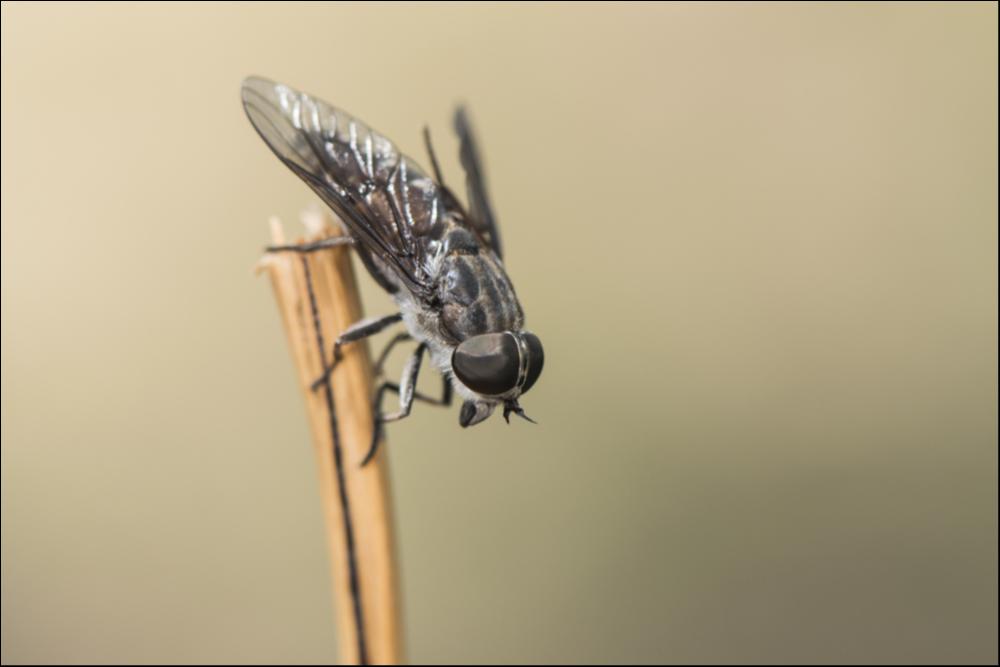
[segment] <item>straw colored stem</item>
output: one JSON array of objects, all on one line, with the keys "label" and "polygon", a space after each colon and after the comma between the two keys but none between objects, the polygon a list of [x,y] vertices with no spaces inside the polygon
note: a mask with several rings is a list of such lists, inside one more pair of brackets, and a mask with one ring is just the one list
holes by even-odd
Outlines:
[{"label": "straw colored stem", "polygon": [[[346,345],[329,383],[333,401],[329,403],[325,387],[314,390],[310,387],[332,358],[332,346],[337,335],[363,316],[347,246],[307,253],[283,252],[267,254],[260,265],[270,276],[304,397],[319,468],[320,488],[331,555],[332,578],[341,662],[348,665],[366,661],[372,664],[397,664],[402,661],[397,574],[385,446],[365,468],[359,467],[368,449],[373,427],[371,411],[372,382],[370,357],[365,342]],[[341,233],[329,224],[314,225],[305,243]],[[272,244],[280,245],[287,243],[281,224],[272,219]],[[317,320],[325,349],[320,349],[317,338]],[[340,438],[334,442],[333,424]],[[312,299],[307,280],[312,283]]]}]

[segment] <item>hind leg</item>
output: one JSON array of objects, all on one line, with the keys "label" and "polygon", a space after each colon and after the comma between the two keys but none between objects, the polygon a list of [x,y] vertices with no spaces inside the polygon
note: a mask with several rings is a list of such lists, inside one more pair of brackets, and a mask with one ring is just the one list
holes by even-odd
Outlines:
[{"label": "hind leg", "polygon": [[308,243],[281,245],[272,245],[266,247],[266,252],[282,252],[286,251],[304,254],[320,250],[336,247],[354,244],[353,238],[348,236],[335,236]]}]

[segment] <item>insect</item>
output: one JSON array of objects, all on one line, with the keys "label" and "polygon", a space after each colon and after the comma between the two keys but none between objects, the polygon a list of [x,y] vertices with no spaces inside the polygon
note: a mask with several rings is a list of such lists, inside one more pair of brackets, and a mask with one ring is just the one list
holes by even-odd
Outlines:
[{"label": "insect", "polygon": [[[340,357],[340,347],[366,338],[402,321],[406,329],[390,340],[375,366],[378,372],[393,346],[409,339],[417,343],[398,384],[384,381],[375,392],[373,404],[375,430],[364,464],[374,456],[383,425],[409,416],[414,400],[448,406],[455,391],[463,400],[458,420],[463,428],[485,421],[500,404],[506,421],[512,413],[530,421],[517,400],[537,382],[545,360],[540,338],[524,329],[524,313],[503,265],[500,237],[484,181],[482,163],[466,112],[460,107],[454,114],[454,127],[460,141],[460,160],[466,175],[467,210],[444,183],[426,126],[424,138],[434,176],[428,176],[412,159],[402,154],[392,142],[345,112],[311,96],[263,78],[250,77],[242,85],[242,103],[253,126],[278,158],[308,185],[339,217],[349,234],[310,244],[270,247],[272,251],[306,252],[346,242],[354,247],[369,273],[393,298],[400,312],[360,321],[341,333],[334,343],[333,362],[313,387],[320,385]],[[414,391],[425,352],[443,376],[443,393],[437,400]],[[399,410],[386,415],[381,404],[388,391],[399,395]]]}]

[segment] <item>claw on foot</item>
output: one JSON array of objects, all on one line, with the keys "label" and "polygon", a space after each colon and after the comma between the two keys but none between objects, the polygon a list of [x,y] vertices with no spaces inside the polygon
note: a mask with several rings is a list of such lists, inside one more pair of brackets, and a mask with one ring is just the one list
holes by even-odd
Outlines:
[{"label": "claw on foot", "polygon": [[536,424],[538,423],[526,415],[523,409],[518,404],[516,401],[506,401],[504,407],[503,416],[506,422],[509,424],[509,417],[511,413],[513,413],[531,423]]},{"label": "claw on foot", "polygon": [[381,420],[376,419],[373,429],[373,435],[371,444],[367,453],[361,462],[359,467],[363,468],[373,459],[377,451],[379,442],[381,437],[382,425]]},{"label": "claw on foot", "polygon": [[334,348],[333,360],[331,364],[325,368],[322,374],[314,381],[310,387],[311,391],[316,391],[323,386],[328,380],[333,371],[337,365],[343,358],[340,348],[340,343],[338,342]]}]

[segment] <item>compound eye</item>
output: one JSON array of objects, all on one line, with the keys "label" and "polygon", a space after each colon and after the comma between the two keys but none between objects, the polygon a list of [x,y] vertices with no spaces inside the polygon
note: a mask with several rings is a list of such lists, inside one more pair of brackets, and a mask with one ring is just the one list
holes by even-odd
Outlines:
[{"label": "compound eye", "polygon": [[528,332],[523,332],[521,335],[526,345],[528,353],[527,374],[524,385],[521,391],[522,394],[528,391],[538,379],[541,373],[544,363],[544,352],[539,338],[533,334]]},{"label": "compound eye", "polygon": [[485,395],[501,395],[513,389],[517,384],[520,362],[518,346],[513,336],[505,333],[477,335],[461,343],[452,355],[452,368],[459,380],[472,390]]}]

